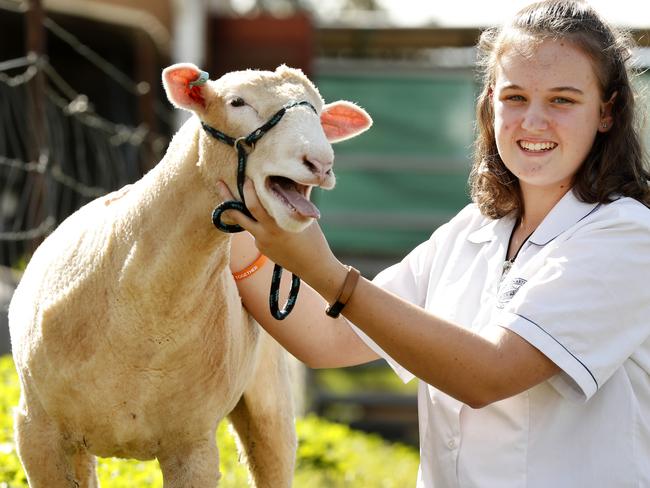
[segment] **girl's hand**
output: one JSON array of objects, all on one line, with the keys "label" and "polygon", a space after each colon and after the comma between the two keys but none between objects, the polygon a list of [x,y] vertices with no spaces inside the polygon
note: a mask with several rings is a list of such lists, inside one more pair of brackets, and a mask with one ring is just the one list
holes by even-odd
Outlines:
[{"label": "girl's hand", "polygon": [[[337,268],[342,267],[333,254],[317,222],[312,222],[304,231],[297,233],[286,231],[278,226],[260,203],[252,181],[247,179],[244,185],[244,196],[249,210],[257,221],[250,218],[240,212],[228,211],[228,218],[245,229],[253,235],[256,247],[274,262],[297,275],[308,282],[325,273],[329,266]],[[234,198],[228,188],[223,182],[218,182],[217,189],[220,195],[224,200],[233,200]]]}]

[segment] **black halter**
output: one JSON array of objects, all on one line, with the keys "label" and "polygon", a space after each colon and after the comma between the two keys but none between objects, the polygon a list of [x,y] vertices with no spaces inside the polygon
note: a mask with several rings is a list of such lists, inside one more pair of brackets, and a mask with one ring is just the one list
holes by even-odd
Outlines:
[{"label": "black halter", "polygon": [[[279,122],[285,114],[287,110],[295,106],[304,105],[308,106],[317,114],[316,109],[308,101],[294,101],[286,104],[264,124],[245,137],[233,138],[201,121],[202,128],[214,138],[234,148],[238,155],[237,178],[237,187],[241,201],[226,201],[217,206],[212,213],[212,222],[219,230],[229,233],[242,232],[243,228],[236,224],[232,225],[224,224],[221,220],[221,214],[227,210],[237,210],[252,218],[253,218],[246,206],[243,191],[248,153],[244,146],[248,146],[252,152],[255,143]],[[281,320],[287,317],[295,305],[300,285],[300,280],[297,276],[292,274],[292,283],[287,302],[283,310],[279,310],[279,294],[280,280],[283,268],[276,264],[273,271],[269,300],[270,309],[274,318]]]}]

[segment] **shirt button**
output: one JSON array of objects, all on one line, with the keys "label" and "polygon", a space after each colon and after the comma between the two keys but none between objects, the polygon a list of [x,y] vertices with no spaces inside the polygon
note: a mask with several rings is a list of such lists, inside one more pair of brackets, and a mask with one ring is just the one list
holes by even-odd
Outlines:
[{"label": "shirt button", "polygon": [[448,445],[447,443],[449,449],[454,449],[456,446],[456,444],[454,440],[452,439],[453,440],[449,440]]}]

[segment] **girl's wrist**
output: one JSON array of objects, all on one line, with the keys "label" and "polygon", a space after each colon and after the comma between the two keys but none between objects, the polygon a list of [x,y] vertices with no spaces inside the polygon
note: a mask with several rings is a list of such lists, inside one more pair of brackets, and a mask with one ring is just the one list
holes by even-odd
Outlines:
[{"label": "girl's wrist", "polygon": [[336,298],[347,275],[349,268],[337,260],[333,260],[329,265],[317,267],[320,268],[305,276],[304,280],[322,296],[327,301],[331,303]]},{"label": "girl's wrist", "polygon": [[258,249],[256,248],[254,238],[247,232],[242,232],[233,234],[231,241],[230,262],[230,269],[233,274],[238,273],[245,269],[258,259],[260,253]]}]

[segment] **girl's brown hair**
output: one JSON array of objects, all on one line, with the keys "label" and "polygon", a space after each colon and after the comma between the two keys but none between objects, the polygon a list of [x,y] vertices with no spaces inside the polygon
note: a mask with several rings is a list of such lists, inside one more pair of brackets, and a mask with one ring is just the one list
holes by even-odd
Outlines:
[{"label": "girl's brown hair", "polygon": [[512,22],[501,28],[488,29],[482,33],[478,46],[482,83],[482,90],[477,101],[477,136],[474,155],[474,163],[470,176],[471,197],[483,214],[492,218],[499,218],[514,210],[521,211],[522,201],[518,180],[505,166],[497,150],[494,127],[494,115],[491,97],[496,74],[496,65],[501,55],[524,37],[538,42],[548,39],[566,39],[580,49],[591,59],[601,90],[601,97],[604,102],[613,98],[612,115],[613,124],[608,132],[599,132],[589,153],[574,178],[574,191],[580,200],[590,203],[611,201],[614,195],[628,196],[650,205],[649,173],[644,164],[644,156],[635,117],[635,96],[631,85],[628,64],[633,44],[628,35],[611,27],[585,2],[568,0],[548,0],[531,4],[517,13]]}]

